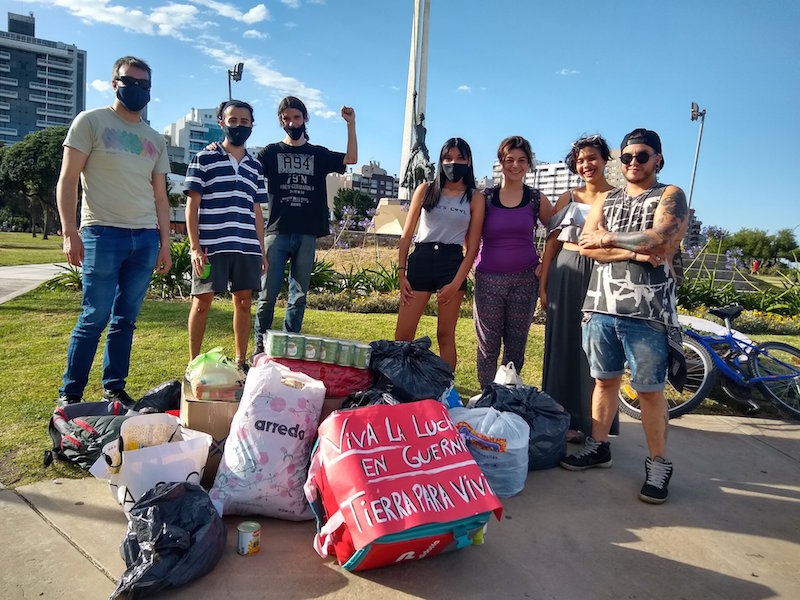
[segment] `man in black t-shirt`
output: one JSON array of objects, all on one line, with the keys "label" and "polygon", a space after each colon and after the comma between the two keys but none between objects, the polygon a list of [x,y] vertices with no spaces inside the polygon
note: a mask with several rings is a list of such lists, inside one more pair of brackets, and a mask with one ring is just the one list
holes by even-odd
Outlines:
[{"label": "man in black t-shirt", "polygon": [[315,255],[316,238],[330,234],[326,186],[326,175],[330,173],[345,173],[346,165],[357,163],[357,146],[354,109],[346,106],[341,107],[341,115],[347,124],[348,137],[346,153],[333,152],[324,147],[310,144],[306,128],[308,114],[305,105],[297,97],[289,96],[281,101],[278,108],[279,123],[287,134],[283,141],[266,146],[258,155],[266,177],[269,200],[269,215],[265,230],[265,244],[267,271],[263,278],[255,320],[255,353],[262,352],[264,347],[263,334],[272,327],[275,302],[283,284],[286,265],[290,261],[288,285],[289,293],[283,327],[284,331],[299,332],[301,328]]}]

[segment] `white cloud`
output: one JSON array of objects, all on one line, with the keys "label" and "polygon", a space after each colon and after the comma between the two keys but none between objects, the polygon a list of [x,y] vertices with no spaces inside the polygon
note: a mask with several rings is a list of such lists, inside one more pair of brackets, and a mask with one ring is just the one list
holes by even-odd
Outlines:
[{"label": "white cloud", "polygon": [[400,87],[395,85],[392,85],[391,88],[394,91],[399,91],[400,89]]},{"label": "white cloud", "polygon": [[566,76],[576,75],[580,73],[578,70],[570,69],[566,68],[562,68],[562,69],[556,72],[557,75]]},{"label": "white cloud", "polygon": [[204,6],[213,10],[222,16],[238,21],[249,24],[254,24],[269,19],[270,15],[264,4],[258,4],[245,13],[239,8],[232,4],[221,2],[214,0],[190,0],[194,3]]},{"label": "white cloud", "polygon": [[472,91],[471,87],[467,85],[460,85],[456,90],[460,92],[471,93]]},{"label": "white cloud", "polygon": [[298,0],[280,0],[283,4],[291,8],[297,9],[300,5],[300,1]]},{"label": "white cloud", "polygon": [[250,29],[252,30],[247,30],[243,33],[243,37],[249,39],[266,39],[269,37],[268,34],[256,30]]},{"label": "white cloud", "polygon": [[283,24],[287,28],[292,29],[297,27],[299,25],[298,24],[292,21],[289,21]]},{"label": "white cloud", "polygon": [[109,95],[112,90],[111,82],[97,79],[99,80],[94,80],[89,84],[93,89],[105,95]]},{"label": "white cloud", "polygon": [[321,5],[325,4],[325,0],[307,0],[308,3],[311,4]]}]

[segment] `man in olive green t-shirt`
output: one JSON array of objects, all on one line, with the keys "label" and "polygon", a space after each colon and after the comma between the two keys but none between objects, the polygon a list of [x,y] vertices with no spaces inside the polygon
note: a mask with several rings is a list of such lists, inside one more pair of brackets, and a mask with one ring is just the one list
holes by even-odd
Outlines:
[{"label": "man in olive green t-shirt", "polygon": [[[82,266],[83,297],[81,314],[72,333],[67,353],[67,364],[59,394],[59,405],[81,402],[101,334],[108,324],[102,372],[103,399],[131,405],[133,401],[124,389],[129,369],[133,333],[138,315],[153,272],[166,273],[171,267],[169,239],[169,215],[166,181],[169,165],[164,138],[140,118],[150,98],[151,68],[143,61],[130,55],[117,60],[113,66],[112,84],[116,97],[112,106],[82,112],[74,119],[64,142],[64,155],[57,187],[57,200],[63,235],[63,252],[71,266]],[[80,229],[76,221],[78,179],[83,187]]]}]

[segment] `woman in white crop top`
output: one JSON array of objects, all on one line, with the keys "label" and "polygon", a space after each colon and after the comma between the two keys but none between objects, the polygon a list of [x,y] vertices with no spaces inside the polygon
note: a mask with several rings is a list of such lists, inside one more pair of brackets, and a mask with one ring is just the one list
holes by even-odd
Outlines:
[{"label": "woman in white crop top", "polygon": [[[440,356],[455,370],[456,360],[455,329],[466,287],[466,280],[478,251],[485,207],[484,195],[477,191],[472,164],[472,154],[469,146],[462,138],[450,138],[441,149],[434,182],[423,182],[414,192],[400,241],[399,254],[399,277],[401,300],[394,338],[399,341],[410,341],[414,339],[419,321],[432,294],[436,293],[438,309],[437,336]],[[414,250],[409,256],[409,247],[419,224]]]}]

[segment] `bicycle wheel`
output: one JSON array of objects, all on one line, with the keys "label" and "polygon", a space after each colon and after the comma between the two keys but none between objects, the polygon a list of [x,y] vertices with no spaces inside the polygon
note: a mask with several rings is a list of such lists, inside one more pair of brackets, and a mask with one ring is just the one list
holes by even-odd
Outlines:
[{"label": "bicycle wheel", "polygon": [[[665,398],[667,402],[669,418],[676,418],[692,410],[701,403],[714,386],[717,374],[712,358],[704,347],[692,338],[684,335],[682,345],[686,356],[687,378],[683,391],[679,392],[668,382],[665,388]],[[619,395],[619,407],[626,414],[637,419],[641,419],[641,412],[637,393],[631,386],[630,372],[627,368],[623,375]]]},{"label": "bicycle wheel", "polygon": [[793,375],[793,377],[778,380],[757,382],[757,386],[765,398],[776,404],[782,411],[793,418],[800,419],[800,350],[790,345],[780,342],[768,341],[758,345],[758,350],[753,351],[749,360],[751,373],[755,377],[766,377],[784,375]]}]

